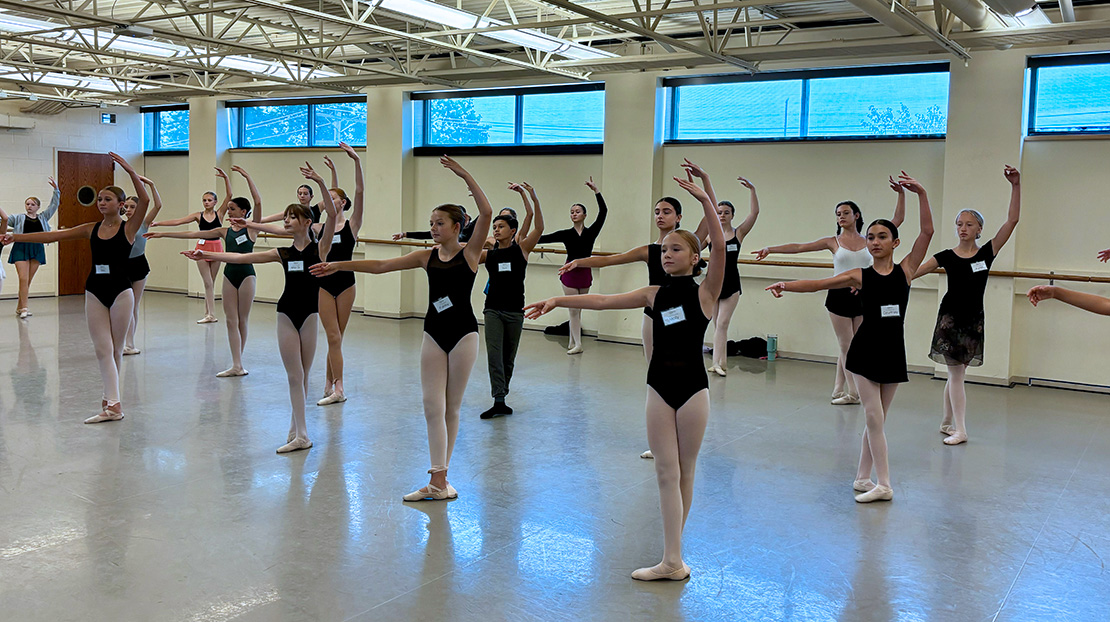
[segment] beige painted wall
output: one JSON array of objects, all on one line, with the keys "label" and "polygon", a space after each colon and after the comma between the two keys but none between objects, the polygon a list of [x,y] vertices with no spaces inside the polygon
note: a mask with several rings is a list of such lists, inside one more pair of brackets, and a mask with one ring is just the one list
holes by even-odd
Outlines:
[{"label": "beige painted wall", "polygon": [[[56,175],[57,151],[100,152],[115,151],[129,159],[138,170],[142,170],[142,135],[141,118],[137,109],[117,108],[106,109],[90,108],[70,109],[56,115],[35,115],[19,112],[28,102],[20,101],[0,102],[0,113],[32,119],[35,123],[34,129],[0,129],[0,187],[5,188],[0,203],[6,214],[24,213],[23,203],[27,196],[38,196],[47,206],[52,191],[46,178]],[[32,296],[56,296],[58,282],[56,244],[46,246],[47,264],[38,271],[30,291]],[[2,260],[7,277],[2,288],[3,298],[16,297],[18,290],[18,281],[14,267],[7,262],[10,249],[4,249]],[[116,182],[128,192],[132,190],[129,178],[116,166]],[[101,112],[113,112],[118,116],[116,125],[101,125],[100,118]],[[58,217],[57,213],[50,222],[52,229],[57,229]]]}]

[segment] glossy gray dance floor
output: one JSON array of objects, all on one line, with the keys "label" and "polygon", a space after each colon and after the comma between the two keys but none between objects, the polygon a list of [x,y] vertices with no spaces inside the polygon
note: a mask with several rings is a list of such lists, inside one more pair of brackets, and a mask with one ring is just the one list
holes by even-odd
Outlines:
[{"label": "glossy gray dance floor", "polygon": [[[82,426],[97,407],[101,387],[79,297],[32,300],[33,319],[17,321],[4,300],[0,341],[0,620],[282,621],[287,620],[1110,620],[1110,396],[1043,389],[970,387],[972,443],[950,449],[937,431],[943,384],[918,375],[900,390],[888,423],[895,501],[857,506],[851,490],[863,420],[860,408],[828,405],[832,366],[812,363],[731,361],[727,380],[712,379],[713,414],[699,463],[695,502],[686,530],[686,560],[695,572],[689,582],[643,584],[628,579],[630,570],[660,560],[661,526],[652,463],[637,457],[646,444],[643,424],[644,366],[639,348],[587,340],[585,355],[567,358],[562,343],[526,331],[510,402],[519,414],[488,423],[476,417],[489,403],[485,363],[480,359],[471,380],[450,478],[461,498],[451,503],[401,504],[401,495],[426,482],[427,453],[418,374],[421,323],[353,317],[347,338],[348,403],[307,410],[314,449],[278,456],[288,425],[287,383],[275,347],[275,306],[256,304],[246,362],[251,375],[236,380],[213,377],[228,364],[224,324],[196,326],[202,303],[178,295],[152,294],[145,299],[139,340],[144,354],[124,359],[125,421]],[[325,344],[321,336],[310,397],[321,392]]]}]

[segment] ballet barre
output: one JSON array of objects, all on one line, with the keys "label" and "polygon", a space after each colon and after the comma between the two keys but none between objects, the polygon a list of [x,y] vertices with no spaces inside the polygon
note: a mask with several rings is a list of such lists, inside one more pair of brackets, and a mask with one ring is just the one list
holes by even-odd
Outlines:
[{"label": "ballet barre", "polygon": [[[1101,276],[1083,275],[1053,272],[1011,271],[991,270],[990,275],[994,277],[1009,278],[1020,278],[1045,281],[1058,281],[1100,284],[1110,284],[1110,276]],[[766,260],[759,260],[740,258],[738,264],[745,265],[796,268],[814,268],[831,270],[834,266],[829,262]],[[358,242],[370,244],[427,248],[437,246],[432,242],[412,241],[358,237]],[[565,249],[536,247],[532,253],[566,254]],[[259,237],[290,238],[292,236],[263,233]],[[596,251],[592,256],[608,256],[618,254],[613,252]],[[932,273],[944,273],[943,269],[939,268]]]}]

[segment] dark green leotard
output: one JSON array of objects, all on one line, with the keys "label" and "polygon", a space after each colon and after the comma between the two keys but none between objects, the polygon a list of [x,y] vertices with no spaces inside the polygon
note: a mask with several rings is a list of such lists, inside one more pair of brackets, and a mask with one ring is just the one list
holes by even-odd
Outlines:
[{"label": "dark green leotard", "polygon": [[[226,251],[232,253],[248,253],[253,252],[254,242],[251,238],[247,229],[236,231],[228,226],[225,242]],[[238,289],[246,278],[256,274],[253,264],[241,264],[225,263],[224,278],[234,287]]]}]

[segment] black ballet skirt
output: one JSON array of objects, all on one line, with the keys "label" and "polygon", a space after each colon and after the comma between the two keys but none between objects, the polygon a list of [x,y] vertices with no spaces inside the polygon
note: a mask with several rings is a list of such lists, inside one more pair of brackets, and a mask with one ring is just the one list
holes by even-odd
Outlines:
[{"label": "black ballet skirt", "polygon": [[972,258],[961,258],[951,248],[933,255],[939,266],[946,270],[948,289],[940,305],[929,356],[935,362],[946,365],[980,366],[983,362],[985,313],[983,301],[990,268],[994,259],[993,242],[987,241]]},{"label": "black ballet skirt", "polygon": [[859,292],[863,309],[863,320],[850,345],[845,364],[847,370],[879,384],[903,383],[908,381],[906,352],[904,338],[904,320],[909,298],[910,287],[901,264],[896,264],[890,274],[883,276],[872,267],[862,269],[862,285]]}]

